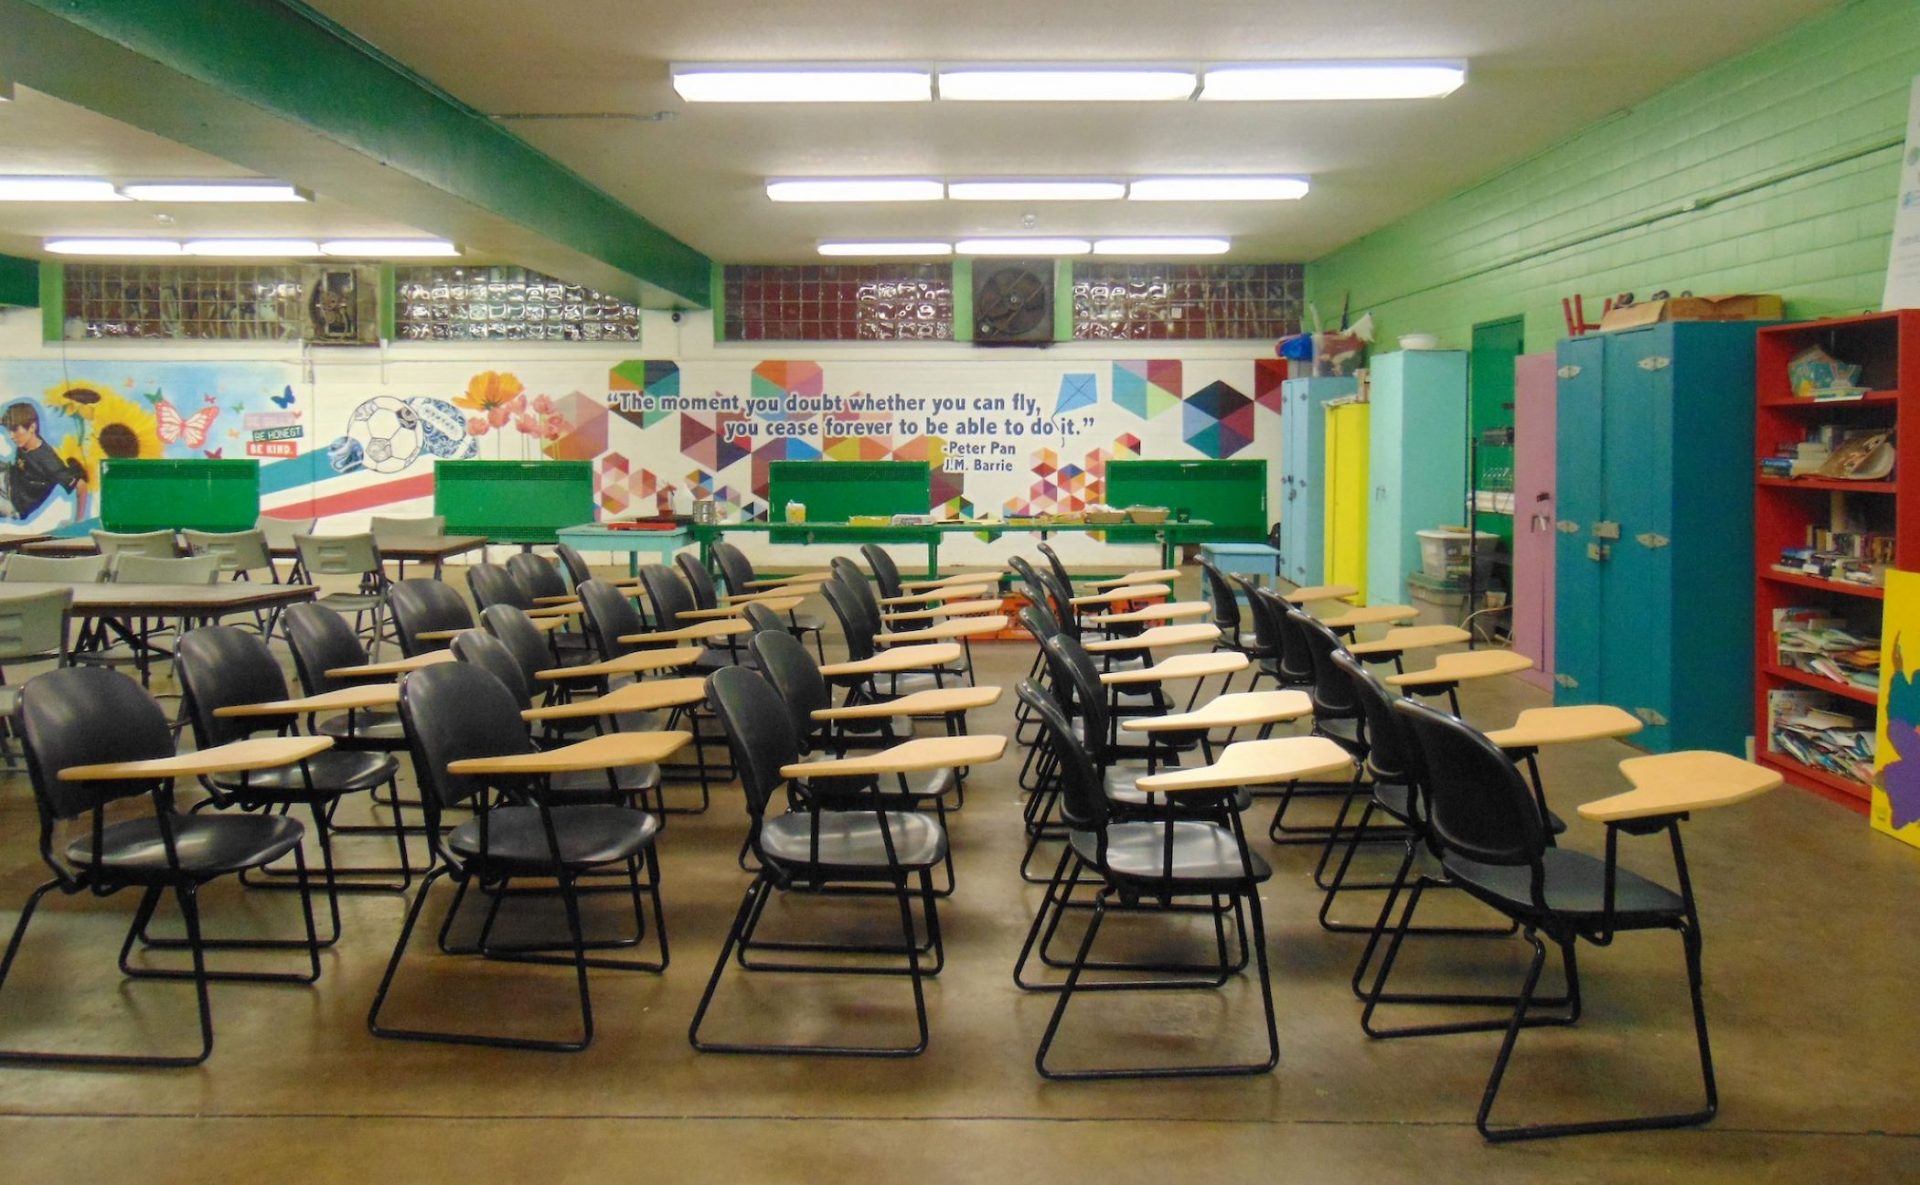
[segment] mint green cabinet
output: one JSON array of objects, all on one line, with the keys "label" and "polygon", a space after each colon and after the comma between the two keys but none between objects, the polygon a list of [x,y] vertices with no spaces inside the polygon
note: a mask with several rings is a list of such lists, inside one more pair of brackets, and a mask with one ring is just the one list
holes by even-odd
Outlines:
[{"label": "mint green cabinet", "polygon": [[1418,530],[1463,522],[1467,482],[1466,459],[1468,356],[1465,351],[1403,351],[1374,357],[1372,366],[1369,480],[1373,490],[1368,514],[1367,597],[1370,604],[1395,604],[1408,598],[1406,575],[1421,568]]}]

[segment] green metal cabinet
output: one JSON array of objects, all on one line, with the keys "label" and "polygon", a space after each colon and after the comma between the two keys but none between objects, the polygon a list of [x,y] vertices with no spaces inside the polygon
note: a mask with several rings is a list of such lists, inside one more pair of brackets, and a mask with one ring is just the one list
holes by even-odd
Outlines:
[{"label": "green metal cabinet", "polygon": [[1372,364],[1369,478],[1373,490],[1368,513],[1367,597],[1371,604],[1393,604],[1407,599],[1407,575],[1421,568],[1418,530],[1464,522],[1467,481],[1466,460],[1468,361],[1467,352],[1420,350],[1377,355]]},{"label": "green metal cabinet", "polygon": [[1681,322],[1562,341],[1558,349],[1557,537],[1555,575],[1555,700],[1561,704],[1608,703],[1633,712],[1648,725],[1633,741],[1652,751],[1703,748],[1740,753],[1751,727],[1752,512],[1755,330],[1759,323]]}]

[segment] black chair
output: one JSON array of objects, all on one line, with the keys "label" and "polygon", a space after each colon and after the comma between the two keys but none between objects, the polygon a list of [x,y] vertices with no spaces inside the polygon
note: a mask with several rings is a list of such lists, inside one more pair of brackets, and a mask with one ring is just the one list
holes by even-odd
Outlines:
[{"label": "black chair", "polygon": [[567,582],[553,562],[532,552],[521,552],[508,557],[505,566],[508,572],[531,598],[566,596],[570,592]]},{"label": "black chair", "polygon": [[555,546],[555,555],[565,572],[568,583],[575,588],[593,578],[590,567],[577,550],[568,544],[560,543]]},{"label": "black chair", "polygon": [[[327,674],[329,670],[368,664],[369,657],[359,637],[341,614],[311,602],[289,606],[283,619],[299,682],[306,696],[314,696],[356,685],[357,680],[336,678]],[[361,709],[309,721],[309,731],[334,738],[339,747],[399,753],[407,746],[403,726],[397,711]]]},{"label": "black chair", "polygon": [[[1717,1093],[1702,994],[1700,926],[1678,826],[1684,813],[1609,823],[1605,859],[1553,845],[1531,788],[1511,758],[1475,729],[1455,717],[1407,699],[1392,707],[1405,721],[1424,761],[1431,829],[1447,877],[1471,896],[1517,923],[1534,953],[1510,1019],[1425,1026],[1404,1035],[1504,1030],[1504,1037],[1476,1114],[1476,1127],[1490,1141],[1693,1126],[1710,1120],[1717,1111]],[[1607,947],[1619,933],[1647,929],[1675,929],[1682,940],[1704,1097],[1703,1106],[1689,1111],[1607,1120],[1490,1127],[1489,1120],[1521,1029],[1542,1024],[1570,1025],[1579,1018],[1581,1004],[1575,948],[1580,940]],[[1678,892],[1618,865],[1617,852],[1620,834],[1668,835],[1679,886]],[[1542,934],[1561,950],[1568,991],[1563,1015],[1530,1016],[1546,957]],[[1384,989],[1403,938],[1404,920],[1383,954],[1375,991]],[[1424,875],[1413,884],[1408,917],[1429,881]]]},{"label": "black chair", "polygon": [[532,596],[520,582],[504,566],[488,563],[476,563],[468,566],[467,573],[468,586],[476,607],[482,611],[496,604],[508,604],[525,611],[535,608]]},{"label": "black chair", "polygon": [[[1349,676],[1330,661],[1333,655],[1344,651],[1344,645],[1326,626],[1302,611],[1288,608],[1280,620],[1282,637],[1296,640],[1282,643],[1282,654],[1292,650],[1304,651],[1312,672],[1312,681],[1305,687],[1313,705],[1312,735],[1327,737],[1353,756],[1357,770],[1364,765],[1370,746],[1366,717]],[[1269,837],[1277,844],[1319,843],[1327,846],[1337,842],[1354,799],[1368,793],[1367,783],[1356,780],[1289,784],[1280,791],[1275,813],[1269,827]],[[1297,799],[1305,797],[1333,797],[1342,801],[1334,823],[1301,825],[1286,823],[1287,812]]]},{"label": "black chair", "polygon": [[[879,648],[875,638],[879,630],[878,605],[870,605],[871,591],[865,584],[864,577],[848,577],[836,570],[834,578],[824,583],[821,591],[842,630],[850,663],[875,658]],[[964,682],[961,672],[944,667],[900,671],[879,676],[832,676],[834,683],[847,689],[847,703],[864,702],[887,698],[895,698],[930,688],[947,686],[949,675],[956,684]]]},{"label": "black chair", "polygon": [[[697,1050],[721,1052],[913,1057],[927,1048],[928,1028],[923,979],[937,972],[943,956],[931,870],[945,859],[948,839],[938,820],[926,812],[889,810],[877,801],[868,810],[826,809],[817,800],[802,811],[782,815],[769,812],[773,796],[786,780],[780,770],[799,759],[802,746],[779,694],[760,672],[733,666],[709,676],[709,700],[725,726],[750,817],[748,842],[760,868],[739,907],[689,1029],[689,1041]],[[906,975],[911,985],[918,1039],[908,1045],[724,1042],[703,1039],[700,1032],[725,970],[737,949],[743,969],[827,974]],[[903,939],[898,945],[869,943],[771,942],[754,940],[764,907],[773,892],[816,892],[847,886],[888,886],[898,906]],[[841,960],[827,963],[759,962],[748,959],[748,949],[834,952]],[[924,948],[917,937],[913,898],[921,900],[927,936]],[[869,956],[850,965],[847,956]],[[932,967],[923,966],[923,951],[932,961]]]},{"label": "black chair", "polygon": [[870,543],[861,545],[860,552],[867,561],[875,582],[879,587],[881,596],[889,598],[901,596],[904,592],[898,567],[890,555],[879,545]]},{"label": "black chair", "polygon": [[[1234,585],[1212,560],[1203,555],[1199,562],[1213,608],[1211,622],[1221,631],[1212,649],[1237,652],[1246,656],[1253,665],[1248,687],[1250,691],[1261,676],[1261,668],[1274,656],[1272,644],[1260,633],[1257,620],[1253,623],[1252,636],[1248,634]],[[1232,678],[1230,674],[1221,687],[1221,694],[1231,690]],[[1254,613],[1250,602],[1248,616]]]},{"label": "black chair", "polygon": [[[163,710],[139,685],[117,673],[96,668],[61,668],[36,677],[21,690],[21,713],[24,747],[40,823],[39,853],[53,876],[29,893],[0,963],[2,989],[36,910],[48,892],[103,897],[131,887],[142,893],[119,957],[120,971],[131,978],[193,981],[198,1008],[200,1049],[186,1056],[0,1049],[0,1061],[44,1065],[168,1067],[198,1065],[210,1055],[214,1039],[208,984],[215,980],[314,983],[320,974],[319,945],[309,894],[301,892],[308,970],[303,973],[212,971],[207,967],[206,951],[219,944],[203,936],[197,893],[205,883],[291,855],[303,874],[301,823],[277,814],[180,813],[174,806],[174,772],[71,781],[60,774],[77,766],[142,762],[176,757],[173,735]],[[191,970],[137,966],[128,961],[132,946],[170,889],[184,920]],[[296,741],[260,764],[285,765],[288,752],[311,757],[314,745]],[[136,814],[116,805],[137,798],[150,799],[151,811]],[[180,774],[200,773],[217,754],[207,754]],[[85,820],[79,834],[59,845],[73,820]]]},{"label": "black chair", "polygon": [[1296,611],[1276,590],[1256,585],[1239,577],[1232,577],[1247,591],[1258,643],[1266,654],[1253,681],[1247,686],[1250,691],[1261,677],[1269,678],[1280,689],[1308,689],[1315,683],[1316,673],[1304,636],[1289,621],[1288,614]]},{"label": "black chair", "polygon": [[[738,548],[723,541],[716,541],[712,548],[713,557],[720,570],[728,594],[743,595],[755,592],[754,582],[758,579],[753,566]],[[824,664],[823,637],[826,623],[821,617],[811,614],[803,614],[797,610],[789,611],[787,628],[804,641],[811,635],[817,658]]]},{"label": "black chair", "polygon": [[388,611],[393,620],[398,644],[404,657],[448,648],[450,631],[474,629],[473,612],[454,589],[438,579],[416,578],[392,583],[388,591]]},{"label": "black chair", "polygon": [[[588,968],[662,971],[670,961],[654,841],[660,827],[657,816],[623,806],[555,802],[544,772],[510,774],[454,773],[448,767],[463,760],[531,755],[535,750],[510,690],[480,665],[456,662],[411,672],[402,683],[401,709],[439,860],[416,893],[368,1014],[368,1028],[375,1036],[517,1049],[576,1051],[587,1048],[594,1031]],[[381,1023],[381,1012],[416,925],[436,880],[445,877],[457,886],[440,933],[440,949],[451,954],[479,954],[490,959],[571,966],[576,974],[580,1035],[569,1039],[537,1039],[458,1028],[398,1027]],[[554,880],[566,915],[565,954],[549,943],[533,941],[511,945],[491,941],[492,921],[513,880]],[[588,940],[580,907],[579,878],[610,869],[624,872],[633,907],[634,934],[610,940]],[[469,887],[478,885],[493,899],[479,940],[464,947],[447,940]],[[636,946],[644,940],[649,896],[659,959],[650,961],[589,956],[589,949]],[[443,809],[470,806],[474,816],[443,834],[438,827]]]},{"label": "black chair", "polygon": [[[675,569],[665,565],[641,565],[640,574],[641,586],[650,608],[655,630],[667,631],[693,624],[699,618],[683,618],[683,614],[698,612],[702,607],[696,600],[693,592]],[[704,645],[696,668],[704,674],[728,665],[750,664],[750,659],[730,635],[719,645]],[[612,609],[612,601],[604,596],[590,603],[582,593],[583,603],[587,603],[590,628],[595,634],[603,656],[607,656],[609,645],[625,645],[603,636],[596,610]],[[642,632],[646,627],[630,628],[631,623],[641,621],[637,612],[623,615],[622,633]],[[613,588],[600,582],[590,582],[588,587]]]},{"label": "black chair", "polygon": [[[386,833],[397,842],[397,865],[336,866],[333,848],[334,817],[344,796],[385,788],[397,797],[398,760],[389,753],[337,747],[315,755],[299,765],[251,771],[243,775],[213,773],[200,778],[216,807],[246,810],[304,806],[310,811],[320,852],[334,939],[339,935],[338,890],[405,891],[414,874],[399,815]],[[288,736],[297,730],[298,713],[222,715],[220,710],[249,705],[278,703],[288,699],[288,686],[280,663],[260,636],[228,626],[207,626],[188,632],[177,645],[176,668],[182,685],[183,710],[191,724],[196,748],[205,749],[244,740],[263,731]],[[369,882],[363,878],[398,874],[398,881]],[[262,868],[263,876],[283,875],[278,869]]]},{"label": "black chair", "polygon": [[[1036,1069],[1044,1078],[1069,1080],[1222,1076],[1266,1073],[1278,1063],[1279,1048],[1258,886],[1272,877],[1268,863],[1248,848],[1244,836],[1216,821],[1170,814],[1158,821],[1122,821],[1115,817],[1098,768],[1058,703],[1031,681],[1023,681],[1018,693],[1034,712],[1056,756],[1072,856],[1103,882],[1093,901],[1091,914],[1035,1056]],[[1246,913],[1245,943],[1251,948],[1258,975],[1267,1041],[1267,1056],[1255,1062],[1186,1066],[1136,1066],[1062,1070],[1049,1066],[1048,1057],[1072,999],[1081,992],[1157,991],[1218,988],[1233,972],[1222,903]],[[1095,943],[1109,909],[1118,906],[1132,913],[1196,897],[1213,919],[1215,963],[1212,974],[1136,975],[1083,984]]]},{"label": "black chair", "polygon": [[[696,610],[712,611],[722,607],[717,590],[710,575],[693,554],[683,552],[675,557],[673,567],[678,570],[681,580],[691,596]],[[722,639],[711,649],[724,650],[730,663],[754,665],[738,635],[731,635]]]}]

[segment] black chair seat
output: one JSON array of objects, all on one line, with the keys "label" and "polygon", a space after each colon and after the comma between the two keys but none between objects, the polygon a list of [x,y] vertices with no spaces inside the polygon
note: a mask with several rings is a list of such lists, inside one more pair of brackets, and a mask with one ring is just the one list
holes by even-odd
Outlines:
[{"label": "black chair seat", "polygon": [[857,810],[863,804],[870,810],[877,802],[883,802],[887,809],[908,809],[921,798],[929,801],[959,791],[959,778],[954,770],[938,770],[921,776],[918,782],[909,776],[907,793],[899,789],[899,780],[890,774],[883,780],[870,776],[838,777],[796,781],[795,786],[837,809]]},{"label": "black chair seat", "polygon": [[657,764],[622,768],[612,771],[612,786],[607,773],[599,771],[575,771],[551,775],[546,791],[550,802],[567,804],[624,801],[633,795],[658,789],[661,781],[661,770]]},{"label": "black chair seat", "polygon": [[[550,809],[562,867],[578,870],[623,861],[645,850],[660,828],[656,816],[614,805],[571,805]],[[477,818],[460,824],[447,835],[448,848],[464,860],[475,861],[495,870],[550,870],[555,866],[539,807],[506,805],[487,812],[487,849],[483,852],[480,845],[481,820]]]},{"label": "black chair seat", "polygon": [[1125,813],[1138,816],[1143,810],[1159,812],[1169,809],[1197,808],[1215,811],[1221,804],[1223,797],[1235,812],[1250,810],[1253,796],[1247,787],[1233,787],[1229,797],[1224,790],[1217,793],[1199,792],[1152,795],[1136,788],[1138,778],[1148,775],[1144,767],[1114,766],[1104,772],[1104,788],[1108,799]]},{"label": "black chair seat", "polygon": [[404,726],[398,714],[355,712],[321,719],[316,722],[313,731],[318,735],[328,736],[344,742],[381,747],[403,748],[406,742]]},{"label": "black chair seat", "polygon": [[[1549,847],[1543,854],[1544,883],[1543,898],[1552,913],[1598,919],[1604,912],[1604,861],[1577,851]],[[1523,865],[1507,866],[1486,864],[1451,855],[1442,862],[1452,880],[1497,908],[1524,916],[1535,912],[1529,867]],[[1685,910],[1680,895],[1623,867],[1616,870],[1616,915],[1624,920],[1677,916]]]},{"label": "black chair seat", "polygon": [[[1240,845],[1231,832],[1210,822],[1173,822],[1172,879],[1189,891],[1206,891],[1211,887],[1263,882],[1272,876],[1271,866],[1257,853],[1249,852],[1243,865]],[[1092,832],[1073,831],[1069,840],[1076,854],[1115,879],[1166,882],[1166,824],[1150,822],[1112,823],[1107,828],[1107,849],[1104,867],[1098,860],[1098,837]]]},{"label": "black chair seat", "polygon": [[[303,833],[302,825],[294,819],[276,815],[175,815],[171,819],[181,871],[195,879],[215,876],[257,866],[282,857],[299,846]],[[118,881],[141,883],[174,880],[158,818],[150,817],[112,824],[101,830],[100,862]],[[73,840],[66,849],[67,858],[75,864],[85,866],[94,860],[94,837],[89,834]]]},{"label": "black chair seat", "polygon": [[[766,858],[780,864],[811,865],[831,872],[840,868],[871,874],[888,867],[887,848],[880,829],[880,816],[870,811],[823,812],[816,816],[804,812],[772,817],[763,822],[758,848]],[[898,867],[910,870],[930,868],[944,858],[947,848],[946,834],[934,818],[916,812],[885,812]],[[812,827],[817,816],[819,833],[818,860],[813,859]]]},{"label": "black chair seat", "polygon": [[[369,790],[385,784],[398,771],[398,760],[390,754],[334,748],[317,754],[306,761],[314,798],[325,799],[346,793]],[[243,796],[250,794],[280,798],[304,798],[309,795],[308,782],[297,764],[246,773],[216,775],[210,780],[221,792]]]},{"label": "black chair seat", "polygon": [[1404,784],[1386,783],[1375,783],[1373,790],[1373,798],[1378,807],[1394,818],[1404,823],[1410,823],[1412,819],[1412,790]]},{"label": "black chair seat", "polygon": [[716,647],[704,649],[693,665],[693,671],[708,673],[731,666],[737,666],[751,670],[758,670],[758,665],[744,648],[736,651]]},{"label": "black chair seat", "polygon": [[802,632],[819,632],[825,630],[825,621],[822,617],[806,614],[797,614],[789,618],[789,628]]}]

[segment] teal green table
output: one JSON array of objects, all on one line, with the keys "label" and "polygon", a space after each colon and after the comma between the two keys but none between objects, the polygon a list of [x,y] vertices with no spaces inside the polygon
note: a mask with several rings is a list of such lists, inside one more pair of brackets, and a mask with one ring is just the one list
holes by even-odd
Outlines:
[{"label": "teal green table", "polygon": [[989,542],[1007,534],[1036,534],[1043,538],[1056,533],[1084,533],[1102,531],[1159,543],[1163,567],[1173,567],[1177,545],[1210,541],[1215,524],[1207,520],[1191,520],[1184,523],[1171,521],[1151,526],[1128,524],[1117,526],[1074,524],[940,522],[921,526],[857,526],[844,522],[740,522],[692,525],[690,530],[701,549],[702,563],[711,568],[711,544],[727,532],[771,533],[776,531],[803,544],[917,543],[927,546],[927,577],[938,576],[938,549],[943,538],[957,534],[974,534]]}]

